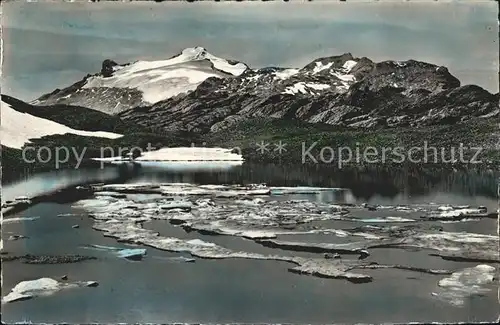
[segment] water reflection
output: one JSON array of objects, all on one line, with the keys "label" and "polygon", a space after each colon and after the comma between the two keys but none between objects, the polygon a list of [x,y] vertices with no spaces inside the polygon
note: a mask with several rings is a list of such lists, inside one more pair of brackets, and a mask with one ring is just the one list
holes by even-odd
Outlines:
[{"label": "water reflection", "polygon": [[115,168],[106,168],[102,169],[80,169],[76,170],[72,169],[64,170],[60,170],[42,173],[32,175],[6,184],[2,184],[2,202],[12,199],[19,196],[27,196],[29,197],[75,185],[90,181],[99,182],[104,182],[119,178],[119,170]]},{"label": "water reflection", "polygon": [[126,182],[182,182],[202,184],[226,184],[265,183],[271,186],[306,186],[339,187],[350,189],[354,197],[367,200],[378,197],[401,201],[405,198],[425,196],[433,192],[455,193],[467,196],[482,196],[490,198],[496,198],[497,179],[500,177],[500,173],[480,173],[472,171],[435,171],[399,169],[394,168],[352,169],[335,170],[327,167],[317,166],[295,166],[251,164],[243,164],[243,165],[224,170],[211,169],[195,170],[190,170],[183,168],[173,170],[169,168],[160,169],[145,167],[139,169],[137,177],[131,178]]},{"label": "water reflection", "polygon": [[[175,182],[205,184],[234,184],[265,183],[271,186],[302,186],[339,187],[349,189],[342,198],[334,198],[338,202],[351,203],[355,199],[365,201],[376,201],[384,203],[398,202],[403,203],[417,203],[420,199],[440,201],[446,201],[445,193],[451,193],[466,197],[475,197],[481,202],[481,198],[496,199],[497,181],[500,173],[479,173],[471,171],[435,171],[381,168],[375,169],[349,169],[337,170],[320,166],[295,166],[248,164],[237,166],[225,163],[204,162],[193,162],[189,163],[153,163],[145,165],[126,164],[98,169],[62,170],[46,173],[36,174],[9,184],[4,184],[2,196],[3,201],[22,195],[31,196],[77,184],[88,182],[136,183],[149,182],[157,183],[168,182]],[[334,199],[325,197],[320,200],[329,201]],[[326,193],[321,195],[334,195]]]}]

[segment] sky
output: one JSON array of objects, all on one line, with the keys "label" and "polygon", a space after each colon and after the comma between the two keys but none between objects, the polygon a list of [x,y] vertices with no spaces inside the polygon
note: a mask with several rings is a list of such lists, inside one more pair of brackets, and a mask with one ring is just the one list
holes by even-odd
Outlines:
[{"label": "sky", "polygon": [[121,63],[144,59],[149,60],[169,58],[187,47],[202,46],[215,56],[242,61],[255,68],[268,66],[301,67],[317,58],[350,52],[357,57],[366,56],[375,61],[413,59],[445,66],[465,84],[476,84],[494,93],[498,92],[498,7],[496,1],[373,1],[367,2],[351,0],[347,2],[328,1],[292,2],[249,2],[227,3],[206,2],[190,3],[185,2],[161,3],[150,2],[114,3],[29,3],[22,1],[6,2],[2,3],[3,44],[2,93],[26,100],[32,100],[57,88],[62,88],[82,79],[86,74],[100,71],[102,60],[109,58]]}]

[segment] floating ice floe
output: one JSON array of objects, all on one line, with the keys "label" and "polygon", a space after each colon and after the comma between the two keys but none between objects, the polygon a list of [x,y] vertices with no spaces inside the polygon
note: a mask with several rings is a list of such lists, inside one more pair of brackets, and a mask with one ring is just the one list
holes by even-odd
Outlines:
[{"label": "floating ice floe", "polygon": [[287,230],[275,227],[273,228],[264,226],[239,224],[238,223],[221,221],[214,221],[204,222],[198,221],[194,218],[189,219],[185,218],[186,221],[180,225],[187,231],[197,231],[204,234],[236,236],[254,240],[275,238],[282,235],[294,235],[317,234],[331,234],[340,237],[346,237],[350,235],[355,236],[359,234],[353,234],[340,230],[334,229],[302,230]]},{"label": "floating ice floe", "polygon": [[[167,220],[175,224],[179,224],[189,231],[195,230],[205,234],[229,235],[243,237],[265,243],[280,235],[291,234],[295,235],[312,233],[331,234],[342,237],[351,236],[365,237],[366,241],[358,243],[338,244],[293,243],[275,240],[274,244],[280,245],[284,249],[328,252],[337,251],[346,254],[358,254],[361,258],[368,255],[366,248],[384,243],[390,235],[365,232],[361,230],[349,231],[333,229],[296,229],[295,227],[314,221],[327,220],[344,220],[345,207],[302,200],[270,200],[270,189],[263,185],[240,186],[173,184],[136,184],[132,186],[124,185],[106,185],[95,189],[108,192],[117,191],[145,192],[156,197],[154,202],[146,200],[134,201],[129,198],[118,198],[110,196],[102,196],[97,199],[79,201],[78,205],[88,210],[94,220],[93,228],[103,232],[105,236],[115,238],[121,242],[148,246],[165,251],[188,254],[194,257],[209,259],[237,258],[282,261],[294,264],[288,271],[298,273],[325,277],[346,279],[353,282],[364,282],[371,281],[371,276],[352,272],[357,268],[368,268],[369,263],[363,261],[344,259],[335,262],[321,258],[305,258],[236,251],[205,240],[195,239],[184,239],[162,236],[157,232],[142,227],[143,222],[156,219]],[[246,199],[214,195],[209,198],[199,198],[200,193],[211,194],[229,191],[245,193],[262,190],[266,191],[268,199],[257,197]],[[190,202],[190,210],[178,209],[179,203],[167,196],[176,193],[180,190],[188,192],[183,202]],[[410,267],[382,265],[378,268],[391,267],[422,272],[431,272]],[[160,208],[166,203],[169,209]],[[297,192],[305,192],[302,187]]]},{"label": "floating ice floe", "polygon": [[449,277],[443,279],[438,282],[439,290],[432,293],[432,295],[455,306],[463,306],[467,298],[471,296],[484,294],[490,291],[492,286],[488,286],[494,282],[496,268],[492,266],[483,264],[468,268],[455,272]]},{"label": "floating ice floe", "polygon": [[496,236],[465,232],[433,232],[415,231],[407,233],[400,238],[394,239],[387,239],[385,242],[368,247],[381,247],[404,248],[412,247],[426,249],[434,251],[431,255],[436,255],[448,260],[467,261],[500,262],[498,251],[499,238]]},{"label": "floating ice floe", "polygon": [[141,260],[146,254],[146,249],[140,248],[125,248],[115,247],[100,245],[92,245],[84,247],[87,248],[113,252],[117,257],[119,257],[131,260]]},{"label": "floating ice floe", "polygon": [[44,296],[51,295],[61,290],[66,289],[81,287],[89,287],[96,286],[97,282],[93,281],[81,282],[60,282],[51,278],[39,278],[41,279],[27,281],[23,281],[17,284],[11,291],[11,292],[2,298],[2,303],[6,303],[30,299],[39,296]]},{"label": "floating ice floe", "polygon": [[327,263],[320,259],[308,259],[296,257],[290,257],[275,255],[267,255],[238,251],[234,251],[216,244],[197,239],[186,240],[172,237],[163,237],[155,232],[141,228],[138,224],[130,222],[99,222],[93,228],[105,232],[105,236],[113,237],[122,241],[126,241],[149,246],[162,250],[181,253],[188,253],[196,257],[210,259],[242,258],[249,259],[268,260],[283,261],[299,265],[289,270],[295,272],[319,276],[344,279],[355,282],[367,282],[371,281],[371,276],[349,272],[351,270],[364,263],[356,261],[346,261],[334,263]]},{"label": "floating ice floe", "polygon": [[132,260],[141,260],[146,253],[146,249],[123,249],[117,252],[117,256],[120,257]]},{"label": "floating ice floe", "polygon": [[102,192],[97,192],[96,191],[95,196],[106,196],[116,198],[126,198],[126,195],[121,193],[112,192],[100,191]]},{"label": "floating ice floe", "polygon": [[259,243],[267,247],[278,248],[296,251],[301,251],[319,253],[334,253],[347,254],[370,255],[367,251],[359,247],[359,244],[355,243],[334,244],[330,243],[319,243],[303,242],[283,241],[277,240],[268,239],[256,241]]},{"label": "floating ice floe", "polygon": [[[235,186],[231,185],[153,184],[135,184],[133,185],[108,185],[95,189],[99,191],[110,191],[140,193],[153,193],[157,195],[165,196],[165,200],[161,199],[145,204],[122,199],[109,198],[100,202],[89,200],[81,202],[89,209],[94,211],[93,218],[101,220],[113,219],[140,222],[156,219],[168,220],[172,223],[179,224],[188,231],[194,230],[206,234],[239,236],[255,240],[264,239],[272,239],[284,234],[330,233],[339,236],[351,236],[362,237],[367,240],[359,245],[358,250],[374,248],[411,248],[428,249],[432,254],[440,256],[445,259],[493,262],[499,260],[496,246],[499,240],[495,236],[467,233],[455,233],[424,229],[422,223],[410,222],[410,218],[384,218],[378,221],[397,223],[406,222],[410,227],[367,227],[350,230],[334,229],[297,229],[298,226],[318,221],[329,221],[333,220],[363,222],[363,219],[353,218],[345,207],[304,200],[272,200],[274,189],[278,193],[314,193],[332,189],[318,188],[275,188],[262,185]],[[185,194],[186,200],[192,203],[191,209],[176,208],[177,203],[167,197]],[[384,207],[398,211],[402,208],[406,211],[431,211],[429,207],[409,206],[408,207]],[[173,209],[160,209],[165,204]],[[211,198],[198,198],[201,194]]]}]

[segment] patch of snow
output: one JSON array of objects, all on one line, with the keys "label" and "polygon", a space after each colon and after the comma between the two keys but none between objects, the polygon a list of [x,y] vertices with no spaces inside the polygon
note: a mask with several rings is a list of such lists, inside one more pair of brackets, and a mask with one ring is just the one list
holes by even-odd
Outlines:
[{"label": "patch of snow", "polygon": [[259,74],[256,74],[256,75],[249,77],[245,78],[248,80],[255,81],[259,79],[259,78],[263,76]]},{"label": "patch of snow", "polygon": [[[231,64],[226,60],[215,56],[209,53],[203,48],[199,47],[184,49],[180,55],[167,60],[149,61],[137,61],[129,65],[124,66],[114,71],[113,75],[109,77],[96,76],[89,78],[83,88],[105,87],[128,88],[137,89],[143,93],[143,100],[152,104],[183,93],[196,89],[198,85],[208,78],[211,77],[223,78],[229,75],[238,76],[242,74],[248,67],[242,63]],[[205,60],[213,64],[213,69]]]},{"label": "patch of snow", "polygon": [[349,73],[352,69],[353,68],[357,65],[357,62],[353,60],[347,60],[343,65],[342,67],[346,73]]},{"label": "patch of snow", "polygon": [[322,90],[330,88],[331,86],[327,84],[313,83],[306,83],[305,85],[308,87],[312,88],[316,90]]},{"label": "patch of snow", "polygon": [[286,69],[281,71],[277,71],[273,73],[276,77],[282,80],[285,80],[298,73],[299,71],[299,69],[289,68],[291,69]]},{"label": "patch of snow", "polygon": [[237,63],[233,65],[224,59],[219,58],[212,55],[207,55],[207,58],[213,63],[215,68],[219,70],[221,70],[232,75],[237,76],[241,75],[247,68],[246,64],[241,63]]},{"label": "patch of snow", "polygon": [[327,84],[315,83],[311,83],[299,82],[297,83],[296,83],[292,86],[286,88],[283,92],[285,94],[289,94],[293,95],[298,93],[309,94],[314,94],[313,92],[309,92],[307,88],[311,88],[315,90],[322,90],[330,88],[331,86]]},{"label": "patch of snow", "polygon": [[49,135],[60,135],[68,133],[83,136],[116,139],[124,135],[109,132],[99,131],[85,131],[77,130],[44,118],[36,117],[30,114],[18,112],[5,102],[1,100],[1,115],[0,138],[2,145],[13,148],[20,149],[32,139],[39,138]]},{"label": "patch of snow", "polygon": [[293,85],[294,86],[287,87],[283,93],[285,94],[289,94],[293,95],[298,93],[309,94],[305,87],[305,83],[303,82],[299,82]]},{"label": "patch of snow", "polygon": [[321,62],[316,62],[316,66],[314,68],[312,72],[314,74],[318,73],[326,69],[329,69],[333,64],[333,62],[327,63],[328,64],[324,64]]}]

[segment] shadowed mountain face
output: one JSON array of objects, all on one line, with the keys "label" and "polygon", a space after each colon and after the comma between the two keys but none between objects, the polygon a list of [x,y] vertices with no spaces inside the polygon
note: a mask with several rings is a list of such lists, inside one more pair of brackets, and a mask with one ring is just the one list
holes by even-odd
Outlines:
[{"label": "shadowed mountain face", "polygon": [[352,127],[417,126],[460,123],[475,118],[496,118],[500,115],[498,94],[493,95],[480,87],[471,85],[460,86],[460,81],[448,72],[448,68],[414,60],[374,62],[367,58],[355,58],[350,53],[317,59],[300,69],[271,67],[253,70],[243,63],[222,59],[208,53],[204,48],[187,48],[182,53],[167,60],[159,61],[139,61],[125,65],[119,65],[110,60],[106,60],[100,73],[88,76],[71,86],[40,97],[34,104],[49,104],[60,103],[84,106],[119,116],[125,120],[163,131],[173,131],[212,132],[221,130],[253,117],[291,118],[309,122]]}]

